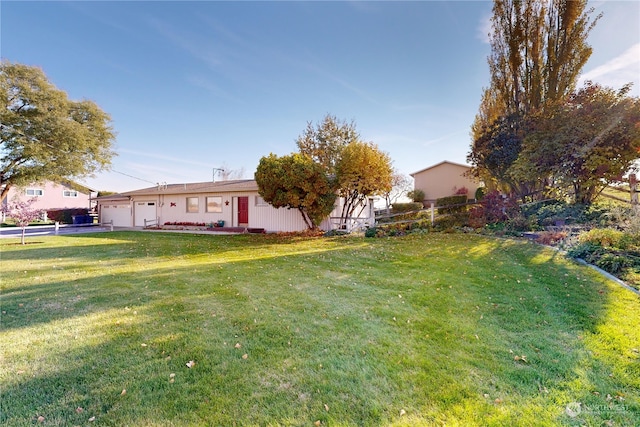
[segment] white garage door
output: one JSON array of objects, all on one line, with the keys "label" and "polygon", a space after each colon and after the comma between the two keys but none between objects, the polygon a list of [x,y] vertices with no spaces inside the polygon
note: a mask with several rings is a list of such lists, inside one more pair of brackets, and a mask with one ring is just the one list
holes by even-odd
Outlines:
[{"label": "white garage door", "polygon": [[134,214],[136,227],[145,226],[145,220],[150,221],[157,219],[156,214],[156,202],[135,202],[135,210]]},{"label": "white garage door", "polygon": [[108,223],[113,220],[113,226],[127,227],[131,227],[131,209],[130,205],[126,204],[102,204],[101,207],[101,223]]}]

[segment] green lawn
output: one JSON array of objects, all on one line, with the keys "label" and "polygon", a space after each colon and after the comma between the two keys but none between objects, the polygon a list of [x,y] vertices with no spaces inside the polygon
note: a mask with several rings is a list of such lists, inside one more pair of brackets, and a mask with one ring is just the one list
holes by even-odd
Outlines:
[{"label": "green lawn", "polygon": [[394,426],[640,425],[640,297],[551,250],[528,243],[459,234],[433,234],[384,239],[346,238],[287,238],[264,235],[221,236],[133,232],[116,232],[65,237],[29,237],[24,247],[15,239],[0,239],[0,271],[2,282],[0,344],[0,424],[5,425],[188,426],[275,425]]}]

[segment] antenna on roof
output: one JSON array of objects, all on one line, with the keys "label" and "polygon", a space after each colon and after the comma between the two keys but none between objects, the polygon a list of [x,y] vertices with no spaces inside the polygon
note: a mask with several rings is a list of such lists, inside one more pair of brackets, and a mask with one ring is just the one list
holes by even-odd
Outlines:
[{"label": "antenna on roof", "polygon": [[216,182],[215,181],[216,172],[222,172],[226,171],[222,168],[213,168],[213,171],[212,182]]}]

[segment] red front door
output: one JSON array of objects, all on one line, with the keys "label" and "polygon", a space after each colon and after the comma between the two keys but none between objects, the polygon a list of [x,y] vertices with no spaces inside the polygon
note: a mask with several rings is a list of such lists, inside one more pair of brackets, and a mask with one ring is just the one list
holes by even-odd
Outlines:
[{"label": "red front door", "polygon": [[247,197],[238,197],[238,221],[239,225],[242,224],[248,224],[249,210],[249,201],[248,203],[249,198]]}]

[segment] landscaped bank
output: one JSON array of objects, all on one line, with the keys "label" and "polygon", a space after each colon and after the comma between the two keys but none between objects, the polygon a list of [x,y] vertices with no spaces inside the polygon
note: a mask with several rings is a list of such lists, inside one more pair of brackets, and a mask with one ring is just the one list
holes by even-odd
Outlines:
[{"label": "landscaped bank", "polygon": [[33,237],[24,247],[11,238],[0,241],[2,281],[0,421],[3,425],[134,425],[138,426],[241,425],[466,425],[640,425],[640,301],[635,294],[548,249],[531,243],[460,234],[424,234],[391,239],[282,237],[270,235],[195,235],[170,233],[118,232],[68,237]]}]

